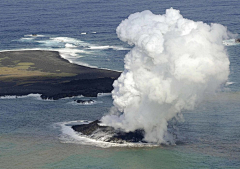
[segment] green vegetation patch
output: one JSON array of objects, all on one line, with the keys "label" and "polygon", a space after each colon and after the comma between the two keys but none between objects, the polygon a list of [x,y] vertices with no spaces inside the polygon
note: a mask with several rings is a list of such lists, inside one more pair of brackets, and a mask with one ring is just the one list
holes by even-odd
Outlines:
[{"label": "green vegetation patch", "polygon": [[[55,72],[57,73],[44,72],[41,70],[36,70],[36,68],[32,66],[36,65],[35,64],[31,62],[20,62],[16,63],[16,59],[15,62],[16,64],[10,66],[8,65],[2,66],[4,65],[0,65],[0,79],[4,78],[15,77],[32,77],[36,76],[53,77],[66,77],[73,76],[78,75],[73,73]],[[11,63],[13,63],[12,61]]]}]

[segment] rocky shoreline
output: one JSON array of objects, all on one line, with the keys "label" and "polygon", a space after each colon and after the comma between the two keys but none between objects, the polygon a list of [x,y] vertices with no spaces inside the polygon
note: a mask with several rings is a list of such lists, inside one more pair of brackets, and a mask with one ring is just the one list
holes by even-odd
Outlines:
[{"label": "rocky shoreline", "polygon": [[96,97],[98,93],[110,93],[113,89],[112,85],[115,79],[116,79],[120,76],[120,72],[113,71],[109,70],[92,68],[84,66],[73,64],[66,60],[61,57],[58,52],[54,51],[32,50],[27,50],[25,51],[14,51],[0,52],[0,96],[13,95],[19,96],[26,95],[33,93],[41,94],[41,99],[51,99],[56,100],[61,98],[82,95],[88,97]]}]

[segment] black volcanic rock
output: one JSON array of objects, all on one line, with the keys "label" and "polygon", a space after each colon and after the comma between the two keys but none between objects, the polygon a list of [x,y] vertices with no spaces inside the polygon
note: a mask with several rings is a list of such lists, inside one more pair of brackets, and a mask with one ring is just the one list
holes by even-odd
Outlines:
[{"label": "black volcanic rock", "polygon": [[90,99],[88,100],[84,100],[78,99],[80,100],[73,100],[76,102],[80,104],[90,104],[94,103],[94,100]]},{"label": "black volcanic rock", "polygon": [[92,133],[98,129],[104,129],[108,128],[104,126],[100,126],[97,124],[101,122],[99,120],[95,120],[97,121],[94,121],[88,124],[76,125],[71,127],[75,130],[75,131],[80,132],[84,135],[89,135],[94,134]]},{"label": "black volcanic rock", "polygon": [[144,141],[143,141],[144,135],[144,130],[139,129],[137,130],[136,130],[132,132],[126,132],[120,131],[116,132],[116,133],[110,140],[110,142],[121,142],[123,141],[137,143],[135,142],[146,142]]},{"label": "black volcanic rock", "polygon": [[237,43],[240,43],[240,39],[235,39],[236,44]]},{"label": "black volcanic rock", "polygon": [[143,141],[144,135],[144,130],[139,129],[132,132],[125,132],[121,130],[116,130],[112,127],[108,126],[102,126],[98,124],[102,122],[99,121],[99,119],[88,124],[76,125],[72,126],[72,129],[85,135],[91,138],[96,139],[102,140],[108,142],[119,143],[130,142],[134,143],[138,142],[146,142],[144,141]]}]

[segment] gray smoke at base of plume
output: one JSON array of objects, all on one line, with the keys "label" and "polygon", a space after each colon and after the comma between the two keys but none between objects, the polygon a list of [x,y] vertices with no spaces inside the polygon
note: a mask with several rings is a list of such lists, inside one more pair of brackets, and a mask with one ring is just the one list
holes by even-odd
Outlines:
[{"label": "gray smoke at base of plume", "polygon": [[167,129],[168,121],[180,114],[182,110],[193,110],[203,97],[205,93],[209,94],[214,93],[221,84],[227,81],[229,73],[229,60],[223,45],[222,40],[228,38],[227,28],[219,24],[213,24],[209,25],[200,21],[196,22],[183,18],[179,11],[171,8],[166,10],[166,14],[162,15],[156,15],[148,10],[130,15],[127,20],[123,20],[117,29],[117,36],[123,41],[134,46],[130,52],[125,57],[125,68],[120,77],[113,83],[114,89],[112,93],[114,107],[109,115],[104,116],[101,120],[104,124],[127,131],[133,131],[137,129],[145,129],[144,141],[159,143],[166,143],[168,134]]}]

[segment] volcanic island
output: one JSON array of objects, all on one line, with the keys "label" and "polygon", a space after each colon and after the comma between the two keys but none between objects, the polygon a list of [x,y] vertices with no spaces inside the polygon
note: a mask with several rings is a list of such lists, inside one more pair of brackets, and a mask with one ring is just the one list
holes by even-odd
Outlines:
[{"label": "volcanic island", "polygon": [[[112,83],[120,76],[121,72],[103,69],[92,68],[71,63],[67,60],[62,58],[58,51],[32,50],[24,50],[22,51],[8,51],[0,52],[0,96],[10,96],[8,95],[21,96],[31,94],[40,94],[42,99],[48,99],[57,100],[62,98],[82,95],[86,97],[97,97],[97,93],[110,93],[113,89]],[[109,134],[109,137],[103,141],[110,142],[120,143],[129,142],[143,142],[144,132],[143,130],[137,130],[133,132],[124,132],[120,130],[116,130],[112,127],[99,125],[100,121],[96,120],[88,124],[70,126],[73,130],[82,134],[88,137],[92,137],[94,133],[99,132],[103,134],[102,137]]]},{"label": "volcanic island", "polygon": [[61,98],[82,95],[88,97],[96,97],[98,93],[110,93],[113,89],[112,85],[115,79],[116,79],[120,76],[120,72],[109,70],[102,69],[92,68],[71,63],[67,60],[63,59],[57,51],[31,50],[22,51],[8,51],[0,52],[0,96],[6,96],[11,95],[20,96],[27,95],[32,93],[36,94],[40,94],[42,99],[51,99],[56,100]]}]

